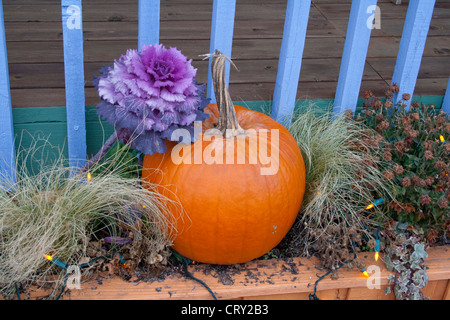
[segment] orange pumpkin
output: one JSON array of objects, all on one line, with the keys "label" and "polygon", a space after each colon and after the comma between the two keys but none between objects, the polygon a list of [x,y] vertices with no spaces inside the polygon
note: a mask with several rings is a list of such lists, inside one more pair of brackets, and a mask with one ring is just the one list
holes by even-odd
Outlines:
[{"label": "orange pumpkin", "polygon": [[[241,263],[260,257],[276,246],[285,236],[295,221],[301,205],[305,187],[305,167],[299,147],[286,128],[268,116],[233,104],[226,88],[223,68],[226,57],[216,50],[212,60],[214,84],[218,104],[211,104],[204,110],[210,114],[210,118],[203,122],[202,134],[195,143],[182,145],[167,141],[168,151],[163,154],[145,155],[143,167],[143,180],[161,185],[160,192],[172,199],[180,201],[189,219],[178,218],[175,222],[176,228],[180,231],[174,239],[174,249],[184,256],[196,261],[215,264],[228,264]],[[214,127],[219,130],[211,131]]]}]

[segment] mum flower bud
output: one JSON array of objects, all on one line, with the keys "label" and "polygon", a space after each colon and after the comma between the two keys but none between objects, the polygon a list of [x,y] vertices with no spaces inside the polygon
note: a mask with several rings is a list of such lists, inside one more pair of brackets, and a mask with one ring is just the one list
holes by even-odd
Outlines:
[{"label": "mum flower bud", "polygon": [[425,194],[421,195],[419,200],[421,205],[426,205],[430,204],[432,199],[431,198],[429,195]]},{"label": "mum flower bud", "polygon": [[438,201],[439,208],[440,207],[442,209],[444,209],[448,207],[448,200],[444,197],[442,198]]},{"label": "mum flower bud", "polygon": [[404,187],[409,187],[411,184],[411,180],[407,177],[405,177],[401,179],[401,185]]}]

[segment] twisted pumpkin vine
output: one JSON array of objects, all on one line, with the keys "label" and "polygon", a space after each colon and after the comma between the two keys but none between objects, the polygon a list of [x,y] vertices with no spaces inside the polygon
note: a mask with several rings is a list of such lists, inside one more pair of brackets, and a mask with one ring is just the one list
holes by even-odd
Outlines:
[{"label": "twisted pumpkin vine", "polygon": [[214,53],[202,55],[206,58],[212,57],[211,68],[214,90],[219,110],[219,117],[218,124],[214,129],[206,131],[207,135],[215,132],[212,130],[219,130],[222,136],[228,138],[243,134],[247,132],[240,126],[232,100],[226,85],[225,68],[225,62],[228,61],[237,71],[238,69],[232,61],[218,50],[216,49]]}]

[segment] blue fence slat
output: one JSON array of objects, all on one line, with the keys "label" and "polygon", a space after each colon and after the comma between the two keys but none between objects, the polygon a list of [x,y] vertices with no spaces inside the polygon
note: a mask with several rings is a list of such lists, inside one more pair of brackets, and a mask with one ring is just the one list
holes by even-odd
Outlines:
[{"label": "blue fence slat", "polygon": [[80,167],[85,163],[87,154],[86,141],[85,112],[84,68],[83,53],[82,11],[81,0],[61,0],[62,12],[63,39],[64,53],[65,83],[66,102],[68,145],[69,161],[70,167],[75,168]]},{"label": "blue fence slat", "polygon": [[9,77],[6,42],[5,33],[2,0],[0,0],[0,179],[4,179],[10,182],[15,182],[15,157],[14,136],[12,112]]},{"label": "blue fence slat", "polygon": [[450,114],[450,77],[448,83],[447,87],[443,101],[441,109],[449,114]]},{"label": "blue fence slat", "polygon": [[[392,83],[396,83],[399,87],[399,92],[393,96],[393,102],[397,103],[405,92],[413,96],[414,91],[424,49],[430,24],[435,3],[435,0],[416,0],[410,1],[407,12],[395,68],[393,74]],[[407,109],[409,108],[410,100],[407,103]]]},{"label": "blue fence slat", "polygon": [[341,63],[333,110],[333,117],[341,114],[348,109],[355,111],[358,99],[370,39],[371,31],[373,27],[373,18],[375,15],[377,0],[359,0],[357,1],[352,1],[351,9]]},{"label": "blue fence slat", "polygon": [[283,37],[280,52],[278,67],[278,71],[275,85],[271,116],[275,119],[285,124],[289,123],[294,110],[302,60],[308,21],[311,4],[310,0],[301,1],[295,0],[289,0],[287,4],[286,15],[283,33]]},{"label": "blue fence slat", "polygon": [[139,0],[138,33],[138,48],[140,49],[144,44],[149,45],[159,44],[160,24],[160,0]]},{"label": "blue fence slat", "polygon": [[[213,6],[210,45],[210,54],[216,49],[220,50],[225,56],[231,57],[233,34],[236,5],[236,0],[214,0]],[[206,97],[211,99],[211,104],[216,102],[212,83],[211,66],[211,59],[210,59],[208,71],[207,90]],[[225,68],[227,85],[229,84],[230,66],[229,62],[226,62],[226,66]]]}]

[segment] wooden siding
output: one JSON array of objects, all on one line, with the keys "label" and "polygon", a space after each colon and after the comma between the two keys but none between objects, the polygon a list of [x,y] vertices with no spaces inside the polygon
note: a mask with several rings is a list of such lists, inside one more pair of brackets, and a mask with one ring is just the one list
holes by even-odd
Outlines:
[{"label": "wooden siding", "polygon": [[[44,107],[65,105],[62,31],[61,16],[61,2],[56,0],[3,0],[12,100],[13,107]],[[241,71],[230,70],[230,87],[232,98],[236,101],[272,100],[275,87],[287,1],[283,0],[237,0],[233,37],[232,57]],[[334,98],[338,79],[351,5],[351,1],[314,0],[311,6],[296,99]],[[102,65],[109,64],[130,48],[136,48],[138,43],[138,1],[105,1],[83,0],[84,63],[87,106],[98,104],[98,96],[92,85],[92,77]],[[168,46],[175,46],[191,59],[198,70],[199,82],[207,82],[208,62],[197,56],[210,51],[212,0],[183,1],[179,0],[161,0],[160,15],[160,42]],[[380,96],[392,79],[408,4],[396,5],[387,0],[382,0],[377,3],[381,11],[381,29],[372,29],[359,95],[365,90],[371,89]],[[437,0],[416,85],[415,95],[444,95],[448,80],[450,67],[450,27],[447,22],[450,17],[450,0]]]}]

